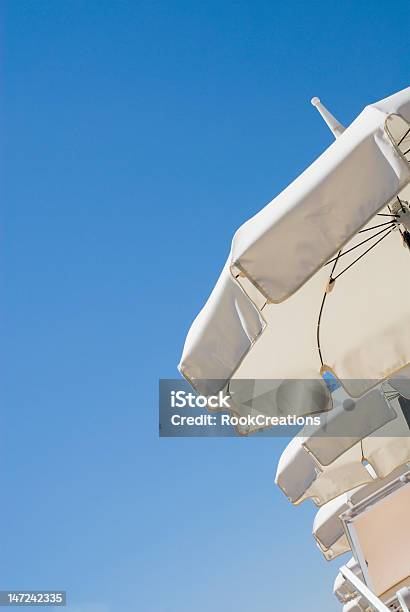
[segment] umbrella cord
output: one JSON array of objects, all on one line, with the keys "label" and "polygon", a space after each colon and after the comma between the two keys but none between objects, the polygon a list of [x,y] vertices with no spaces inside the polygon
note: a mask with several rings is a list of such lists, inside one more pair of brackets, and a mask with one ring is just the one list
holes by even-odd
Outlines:
[{"label": "umbrella cord", "polygon": [[[395,229],[399,215],[393,212],[390,206],[388,206],[390,214],[380,213],[376,216],[390,217],[390,221],[361,230],[358,234],[385,226],[383,230],[380,231],[346,251],[340,250],[335,258],[327,262],[325,265],[333,264],[332,270],[330,274],[327,286],[323,296],[318,316],[316,338],[317,336],[317,347],[322,367],[324,364],[321,347],[320,332],[321,321],[324,308],[329,289],[336,279],[349,269],[385,238]],[[380,239],[373,244],[361,255],[334,277],[333,276],[339,258],[381,234],[383,234]],[[400,234],[405,241],[405,236],[399,226]],[[402,209],[404,209],[403,205],[399,197],[397,197]],[[410,133],[410,128],[409,128],[402,140]],[[409,250],[410,248],[410,239],[409,241]]]},{"label": "umbrella cord", "polygon": [[326,291],[323,296],[322,302],[321,304],[317,325],[317,345],[320,361],[323,367],[324,363],[321,350],[320,337],[320,328],[321,318],[323,310],[327,295]]},{"label": "umbrella cord", "polygon": [[[391,227],[388,227],[352,248],[347,251],[343,252],[340,250],[334,259],[328,262],[328,264],[333,263],[332,271],[331,271],[327,287],[331,286],[336,280],[356,263],[392,232],[395,226]],[[345,268],[335,276],[333,276],[337,263],[342,256],[351,251],[358,246],[360,246],[369,240],[377,236],[382,233],[384,234],[378,240],[361,255]],[[325,290],[322,300],[317,323],[317,346],[321,364],[323,367],[324,363],[321,349],[320,332],[320,328],[322,316],[326,300],[328,294],[328,290]]]},{"label": "umbrella cord", "polygon": [[[323,297],[319,313],[317,324],[317,346],[320,359],[322,367],[324,364],[321,350],[320,333],[320,328],[322,315],[324,307],[328,293],[329,292],[325,291]],[[342,253],[341,249],[334,261],[334,264],[331,271],[329,278],[328,287],[333,281],[333,274],[339,259]]]}]

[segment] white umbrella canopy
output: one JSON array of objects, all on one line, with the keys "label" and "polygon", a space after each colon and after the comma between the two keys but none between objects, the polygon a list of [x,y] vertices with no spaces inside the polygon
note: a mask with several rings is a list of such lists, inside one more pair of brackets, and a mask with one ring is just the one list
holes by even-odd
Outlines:
[{"label": "white umbrella canopy", "polygon": [[285,449],[280,458],[277,468],[275,482],[288,498],[292,504],[298,505],[307,499],[311,499],[319,507],[338,496],[342,493],[364,484],[372,482],[374,478],[362,462],[362,454],[360,442],[341,455],[338,459],[328,466],[321,466],[307,451],[303,444],[304,438],[294,437]]},{"label": "white umbrella canopy", "polygon": [[[326,446],[331,450],[342,438],[346,450],[341,455],[339,444],[333,461],[325,466],[307,449],[312,448],[318,449],[317,440],[314,433],[304,437],[294,437],[283,452],[278,463],[275,482],[293,504],[298,505],[308,498],[320,507],[349,490],[386,477],[399,467],[410,462],[410,447],[409,426],[398,399],[396,398],[390,402],[397,416],[358,442],[355,435],[350,444],[348,438],[320,437],[320,449],[322,453]],[[355,410],[350,416],[355,419]]]},{"label": "white umbrella canopy", "polygon": [[[406,228],[410,228],[410,213],[407,205],[410,200],[410,87],[382,101],[368,106],[331,146],[301,175],[266,207],[241,227],[235,235],[230,255],[219,280],[208,301],[192,325],[187,338],[179,367],[181,372],[199,392],[208,395],[228,388],[231,381],[262,379],[308,379],[320,381],[322,373],[328,370],[340,379],[351,396],[358,397],[410,363],[410,251],[403,245]],[[299,414],[311,412],[310,400],[306,396],[306,407],[299,410]],[[331,409],[331,402],[324,402],[323,410]]]}]

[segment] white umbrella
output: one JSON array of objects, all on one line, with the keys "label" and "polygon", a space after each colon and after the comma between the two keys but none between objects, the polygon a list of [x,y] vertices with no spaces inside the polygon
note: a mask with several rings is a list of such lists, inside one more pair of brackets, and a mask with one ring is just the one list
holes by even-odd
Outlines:
[{"label": "white umbrella", "polygon": [[358,117],[317,160],[284,191],[236,232],[230,254],[215,289],[189,330],[179,369],[200,393],[210,394],[226,388],[232,379],[319,379],[324,370],[333,372],[353,396],[360,396],[378,382],[398,372],[410,362],[410,252],[402,246],[410,218],[408,203],[410,195],[410,88],[367,107]]},{"label": "white umbrella", "polygon": [[[316,99],[312,99],[337,139],[302,175],[235,233],[227,262],[209,299],[193,323],[187,337],[179,369],[198,392],[207,396],[223,391],[230,396],[230,410],[239,414],[281,414],[310,415],[327,412],[326,426],[333,435],[329,438],[321,427],[292,440],[280,458],[275,481],[294,505],[310,497],[318,507],[329,504],[317,520],[316,538],[324,554],[342,554],[351,543],[335,524],[335,515],[363,491],[376,491],[381,481],[410,462],[409,426],[396,394],[409,398],[410,332],[410,87],[366,108],[346,130]],[[388,609],[364,583],[366,566],[341,567],[340,583],[334,586],[347,611],[366,609],[369,601],[378,611]],[[322,377],[329,374],[337,378],[350,398],[359,398],[354,411],[338,410]],[[376,592],[387,597],[387,578]],[[386,380],[390,382],[389,393],[379,385]],[[353,430],[338,437],[348,424]],[[401,578],[400,570],[390,574]],[[378,563],[384,551],[378,551]]]},{"label": "white umbrella", "polygon": [[[349,438],[326,437],[318,438],[314,435],[293,438],[283,452],[278,464],[275,482],[295,506],[310,498],[318,507],[347,491],[373,481],[378,478],[385,478],[394,470],[410,461],[410,446],[409,427],[398,400],[394,399],[391,403],[396,414],[395,418],[358,442],[356,437],[352,439],[354,445],[346,444],[346,450],[327,465],[320,463],[309,450],[313,437],[315,446],[320,439],[322,449],[326,451],[326,446],[331,450],[341,440],[347,442]],[[354,418],[355,410],[350,414]]]}]

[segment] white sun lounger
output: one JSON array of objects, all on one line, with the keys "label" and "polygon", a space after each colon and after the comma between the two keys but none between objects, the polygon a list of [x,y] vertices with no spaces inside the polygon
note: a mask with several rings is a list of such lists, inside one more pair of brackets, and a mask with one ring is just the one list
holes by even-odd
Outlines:
[{"label": "white sun lounger", "polygon": [[410,464],[406,464],[393,471],[387,478],[376,480],[369,484],[359,487],[341,495],[327,503],[319,509],[315,517],[313,525],[313,534],[317,542],[319,548],[327,560],[331,560],[350,551],[350,545],[344,530],[343,524],[340,519],[340,515],[356,504],[377,491],[396,478],[409,470]]}]

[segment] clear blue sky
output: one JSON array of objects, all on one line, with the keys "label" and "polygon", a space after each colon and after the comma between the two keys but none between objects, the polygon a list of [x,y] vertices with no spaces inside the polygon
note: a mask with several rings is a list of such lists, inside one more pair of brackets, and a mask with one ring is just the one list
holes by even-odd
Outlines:
[{"label": "clear blue sky", "polygon": [[210,291],[225,260],[234,230],[281,190],[333,140],[308,100],[318,94],[342,123],[348,124],[366,103],[382,98],[409,84],[409,0],[366,2],[215,1],[13,0],[2,3],[2,94],[4,178],[3,219],[1,227],[3,370],[0,452],[1,507],[0,588],[67,588],[72,612],[218,612],[335,611],[340,608],[330,591],[339,563],[327,564],[316,549],[310,532],[315,508],[308,502],[294,509],[273,483],[275,467],[286,439],[158,439],[157,378],[174,377],[186,331]]}]

